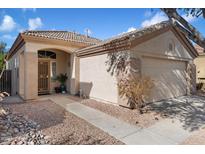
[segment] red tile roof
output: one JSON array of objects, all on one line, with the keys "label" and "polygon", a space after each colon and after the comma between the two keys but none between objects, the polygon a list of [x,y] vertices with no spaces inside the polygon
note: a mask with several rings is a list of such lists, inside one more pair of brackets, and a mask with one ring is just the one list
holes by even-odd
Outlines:
[{"label": "red tile roof", "polygon": [[94,45],[102,41],[99,41],[101,40],[92,37],[80,34],[74,32],[62,31],[24,31],[26,32],[22,32],[21,34],[30,36],[46,38],[51,39],[61,40],[74,42],[83,43],[91,45]]}]

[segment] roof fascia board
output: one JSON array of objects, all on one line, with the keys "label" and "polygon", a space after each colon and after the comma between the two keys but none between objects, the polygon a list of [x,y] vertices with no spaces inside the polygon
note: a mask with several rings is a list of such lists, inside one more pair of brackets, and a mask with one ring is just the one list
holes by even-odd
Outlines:
[{"label": "roof fascia board", "polygon": [[158,30],[144,35],[144,36],[137,38],[131,42],[131,48],[132,48],[138,45],[151,39],[162,34],[163,33],[164,33],[170,30],[170,26],[163,28]]},{"label": "roof fascia board", "polygon": [[23,40],[22,36],[20,35],[22,34],[19,34],[14,42],[7,55],[7,60],[12,56],[10,55],[14,55],[16,53],[13,54],[13,52],[16,52],[16,49]]},{"label": "roof fascia board", "polygon": [[[124,40],[125,42],[124,41],[124,46],[125,46],[129,44],[129,47],[125,48],[126,49],[124,50],[129,49],[137,45],[139,45],[139,44],[149,40],[163,33],[164,32],[168,31],[170,29],[168,25],[167,27],[165,27],[156,31],[152,32],[148,34],[146,34],[143,36],[135,39],[131,41],[131,43],[127,43],[130,41],[128,40]],[[101,46],[96,46],[92,48],[92,45],[91,48],[84,50],[83,49],[79,52],[80,53],[76,52],[79,57],[86,55],[87,57],[90,54],[94,54],[99,52],[102,51],[106,51],[106,49],[103,49],[103,45],[99,45]],[[108,54],[109,50],[107,50],[107,52]],[[121,49],[123,46],[120,46]],[[115,48],[116,50],[119,48]],[[105,53],[106,53],[106,52],[102,52]]]},{"label": "roof fascia board", "polygon": [[178,30],[174,27],[171,28],[171,29],[174,34],[178,39],[180,42],[187,50],[194,58],[198,56],[198,54],[196,50],[186,37]]},{"label": "roof fascia board", "polygon": [[27,41],[30,42],[46,43],[49,44],[61,45],[66,46],[85,47],[90,45],[87,44],[78,42],[70,41],[61,40],[57,39],[53,39],[40,37],[33,36],[29,36],[22,34],[23,39],[27,42]]}]

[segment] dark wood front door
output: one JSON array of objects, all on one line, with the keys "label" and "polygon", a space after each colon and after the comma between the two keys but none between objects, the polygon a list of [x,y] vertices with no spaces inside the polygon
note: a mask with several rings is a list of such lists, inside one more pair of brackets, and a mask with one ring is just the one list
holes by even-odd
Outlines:
[{"label": "dark wood front door", "polygon": [[48,94],[50,90],[50,72],[49,74],[50,70],[50,62],[47,60],[39,60],[38,63],[38,93],[41,94]]}]

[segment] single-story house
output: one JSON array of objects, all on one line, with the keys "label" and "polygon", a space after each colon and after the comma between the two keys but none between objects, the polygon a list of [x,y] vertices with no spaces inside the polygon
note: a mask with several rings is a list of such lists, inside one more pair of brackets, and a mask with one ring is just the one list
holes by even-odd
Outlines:
[{"label": "single-story house", "polygon": [[198,84],[200,82],[205,83],[205,49],[204,49],[201,47],[197,45],[195,45],[195,47],[199,55],[198,57],[194,59],[194,63],[196,66],[196,80]]},{"label": "single-story house", "polygon": [[104,41],[87,36],[71,32],[63,31],[26,31],[19,34],[9,52],[7,57],[9,67],[12,71],[12,94],[19,94],[24,100],[35,99],[41,94],[54,93],[54,87],[60,84],[51,79],[60,73],[68,73],[67,90],[69,93],[74,95],[80,93],[94,99],[117,104],[126,105],[127,102],[119,96],[117,82],[118,82],[115,65],[116,60],[122,59],[126,57],[130,62],[128,68],[137,74],[135,75],[148,76],[154,81],[154,87],[149,98],[150,102],[189,94],[195,91],[195,68],[192,60],[198,56],[197,52],[190,41],[176,28],[168,21],[165,21],[160,23],[141,29],[126,33]]}]

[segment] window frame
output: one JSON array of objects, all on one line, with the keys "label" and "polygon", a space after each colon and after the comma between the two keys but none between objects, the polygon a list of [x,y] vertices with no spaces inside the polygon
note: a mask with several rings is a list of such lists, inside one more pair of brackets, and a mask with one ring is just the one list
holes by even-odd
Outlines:
[{"label": "window frame", "polygon": [[[43,50],[39,50],[38,53],[38,58],[45,58],[53,60],[56,60],[56,56],[57,56],[55,52],[51,51]],[[55,57],[52,57],[53,56]]]},{"label": "window frame", "polygon": [[[54,80],[56,79],[57,73],[57,61],[53,59],[50,61],[50,76],[51,80],[55,81]],[[53,74],[53,63],[55,63],[55,77]]]}]

